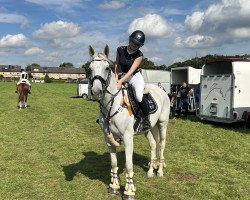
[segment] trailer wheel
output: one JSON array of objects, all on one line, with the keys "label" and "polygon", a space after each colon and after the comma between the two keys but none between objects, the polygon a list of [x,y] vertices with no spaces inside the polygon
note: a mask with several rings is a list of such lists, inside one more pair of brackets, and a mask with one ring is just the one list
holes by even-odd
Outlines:
[{"label": "trailer wheel", "polygon": [[85,99],[89,98],[88,97],[87,94],[82,94],[82,98]]}]

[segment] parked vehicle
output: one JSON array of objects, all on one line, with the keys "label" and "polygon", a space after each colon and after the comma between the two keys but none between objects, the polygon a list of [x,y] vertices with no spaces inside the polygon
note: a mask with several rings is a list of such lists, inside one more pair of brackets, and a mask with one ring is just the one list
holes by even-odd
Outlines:
[{"label": "parked vehicle", "polygon": [[153,84],[158,85],[159,81],[160,82],[162,87],[163,87],[166,92],[166,93],[170,93],[170,73],[169,71],[161,70],[150,70],[142,69],[142,75],[146,84]]},{"label": "parked vehicle", "polygon": [[231,123],[239,121],[243,121],[250,122],[250,100],[249,102],[250,92],[249,80],[250,74],[250,60],[244,59],[225,59],[209,62],[202,67],[200,91],[200,110],[198,116],[202,119],[210,121],[220,122],[227,123]]},{"label": "parked vehicle", "polygon": [[85,99],[90,98],[90,91],[88,81],[88,79],[84,79],[80,81],[77,83],[77,96],[81,97]]}]

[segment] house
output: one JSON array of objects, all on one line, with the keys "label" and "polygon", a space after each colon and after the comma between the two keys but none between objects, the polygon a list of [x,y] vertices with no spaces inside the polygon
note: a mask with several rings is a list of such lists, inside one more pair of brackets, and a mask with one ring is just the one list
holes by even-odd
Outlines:
[{"label": "house", "polygon": [[68,79],[72,79],[76,80],[77,79],[81,79],[86,78],[86,74],[85,69],[81,68],[73,68],[55,67],[37,67],[32,69],[30,73],[34,79],[42,79],[44,78],[46,74],[51,78],[56,79],[62,79],[66,80]]},{"label": "house", "polygon": [[19,77],[19,75],[21,71],[21,66],[15,65],[0,65],[0,75],[1,75],[5,78],[15,78]]}]

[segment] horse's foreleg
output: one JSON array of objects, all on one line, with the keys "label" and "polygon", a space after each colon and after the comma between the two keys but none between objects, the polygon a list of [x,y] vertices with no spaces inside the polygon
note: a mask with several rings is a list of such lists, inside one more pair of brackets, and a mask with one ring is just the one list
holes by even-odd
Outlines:
[{"label": "horse's foreleg", "polygon": [[156,149],[157,145],[154,137],[153,136],[152,132],[150,130],[146,135],[147,139],[148,139],[151,150],[151,159],[149,163],[148,162],[149,168],[149,169],[147,173],[148,178],[149,177],[153,177],[154,175],[154,169],[157,169],[158,165],[157,167],[157,160]]},{"label": "horse's foreleg", "polygon": [[112,145],[109,146],[109,147],[111,163],[111,183],[109,185],[109,193],[117,195],[118,193],[119,195],[120,186],[120,182],[118,172],[117,162],[116,147]]},{"label": "horse's foreleg", "polygon": [[130,200],[134,199],[135,195],[136,188],[135,187],[133,181],[133,174],[134,176],[133,167],[133,133],[127,133],[129,132],[125,133],[124,138],[125,153],[126,161],[126,171],[127,169],[126,178],[126,184],[123,199],[130,199]]},{"label": "horse's foreleg", "polygon": [[159,124],[160,137],[159,148],[159,154],[160,158],[159,163],[159,167],[157,173],[158,176],[163,176],[163,168],[167,167],[166,166],[164,155],[164,153],[166,142],[167,130],[167,126],[165,122],[163,122]]}]

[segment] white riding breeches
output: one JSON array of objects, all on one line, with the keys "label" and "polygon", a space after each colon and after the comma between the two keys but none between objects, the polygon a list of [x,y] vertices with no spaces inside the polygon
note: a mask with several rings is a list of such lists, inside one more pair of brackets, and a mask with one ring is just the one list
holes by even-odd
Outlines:
[{"label": "white riding breeches", "polygon": [[130,85],[134,88],[136,96],[137,101],[140,102],[142,101],[143,97],[144,87],[145,85],[144,80],[141,73],[139,72],[138,71],[135,75],[131,75],[128,79],[129,80],[127,80]]},{"label": "white riding breeches", "polygon": [[26,79],[22,79],[18,81],[17,84],[18,85],[22,83],[24,83],[30,86],[31,86],[30,82]]}]

